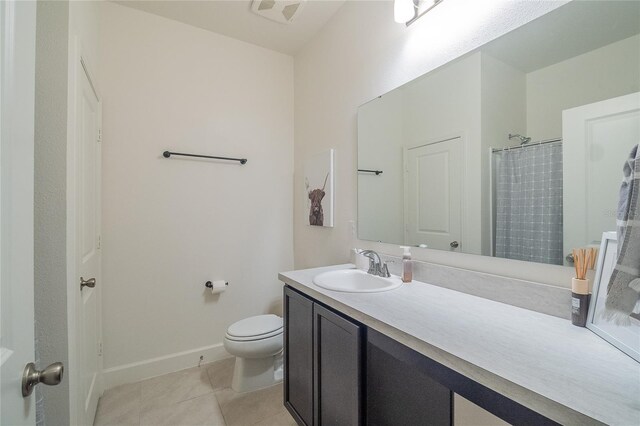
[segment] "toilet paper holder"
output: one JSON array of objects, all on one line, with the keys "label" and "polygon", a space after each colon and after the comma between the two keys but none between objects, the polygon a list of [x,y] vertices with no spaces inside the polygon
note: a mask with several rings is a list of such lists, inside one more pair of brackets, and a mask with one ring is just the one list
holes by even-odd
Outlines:
[{"label": "toilet paper holder", "polygon": [[[205,283],[205,287],[211,289],[213,289],[213,283],[212,281],[208,281]],[[228,286],[229,284],[229,282],[225,282],[225,286]]]}]

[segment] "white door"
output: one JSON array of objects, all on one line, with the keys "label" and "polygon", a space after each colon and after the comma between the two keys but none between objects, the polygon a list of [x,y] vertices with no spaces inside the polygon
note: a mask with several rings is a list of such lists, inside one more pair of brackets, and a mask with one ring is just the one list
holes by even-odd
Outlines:
[{"label": "white door", "polygon": [[35,425],[35,395],[23,398],[21,391],[21,379],[26,364],[34,361],[34,271],[33,230],[34,139],[35,30],[36,14],[36,2],[2,1],[0,5],[0,62],[0,164],[0,321],[0,425]]},{"label": "white door", "polygon": [[426,246],[435,249],[455,251],[462,251],[463,244],[461,222],[462,218],[463,168],[463,154],[462,139],[457,137],[430,144],[408,149],[405,155],[406,182],[405,187],[405,244],[413,246]]},{"label": "white door", "polygon": [[619,97],[578,107],[563,111],[563,216],[572,220],[564,220],[564,254],[570,253],[572,248],[581,247],[594,242],[600,242],[603,231],[616,231],[616,212],[622,176],[622,168],[633,146],[640,143],[640,92]]},{"label": "white door", "polygon": [[102,369],[101,346],[101,251],[100,247],[101,197],[101,104],[89,71],[88,65],[80,56],[75,79],[76,98],[75,113],[76,135],[76,155],[75,180],[77,207],[76,211],[77,280],[77,339],[75,347],[78,364],[78,381],[81,403],[81,414],[85,424],[92,424],[95,416],[98,400],[102,392],[101,373]]}]

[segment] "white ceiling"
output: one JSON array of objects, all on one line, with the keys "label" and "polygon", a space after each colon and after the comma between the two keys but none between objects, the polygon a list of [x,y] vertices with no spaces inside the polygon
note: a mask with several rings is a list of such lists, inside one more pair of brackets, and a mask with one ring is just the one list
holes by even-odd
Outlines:
[{"label": "white ceiling", "polygon": [[634,0],[611,1],[574,1],[547,14],[480,48],[483,51],[525,72],[530,72],[559,62],[640,33],[640,1]]},{"label": "white ceiling", "polygon": [[211,0],[203,1],[181,0],[121,0],[116,3],[151,13],[197,27],[287,54],[293,55],[319,31],[344,3],[345,0],[308,0],[293,21],[289,25],[271,21],[251,12],[251,0]]}]

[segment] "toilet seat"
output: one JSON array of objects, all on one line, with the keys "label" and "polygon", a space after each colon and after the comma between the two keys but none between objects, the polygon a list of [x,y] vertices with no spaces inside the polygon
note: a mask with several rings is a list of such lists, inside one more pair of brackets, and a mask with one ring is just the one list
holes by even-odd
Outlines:
[{"label": "toilet seat", "polygon": [[271,337],[283,334],[283,329],[281,329],[262,335],[245,337],[233,336],[228,333],[225,335],[226,339],[239,342],[246,342],[263,340]]},{"label": "toilet seat", "polygon": [[239,321],[229,326],[225,337],[229,340],[240,342],[257,341],[267,339],[271,337],[283,334],[283,322],[282,318],[272,314],[260,315],[247,318]]}]

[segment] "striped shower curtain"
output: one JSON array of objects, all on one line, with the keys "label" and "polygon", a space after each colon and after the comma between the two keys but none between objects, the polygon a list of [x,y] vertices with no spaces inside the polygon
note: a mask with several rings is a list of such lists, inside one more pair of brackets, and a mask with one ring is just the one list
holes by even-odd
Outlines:
[{"label": "striped shower curtain", "polygon": [[561,265],[563,261],[563,211],[562,148],[561,141],[539,145],[527,146],[515,149],[499,151],[494,154],[500,156],[496,166],[496,209],[495,248],[497,257]]}]

